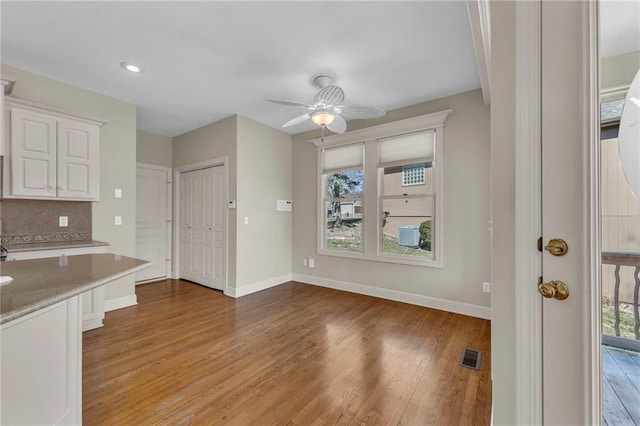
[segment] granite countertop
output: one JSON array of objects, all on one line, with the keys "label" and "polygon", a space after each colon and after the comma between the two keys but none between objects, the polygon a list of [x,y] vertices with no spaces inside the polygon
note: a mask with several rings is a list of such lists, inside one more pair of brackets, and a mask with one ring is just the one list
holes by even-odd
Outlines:
[{"label": "granite countertop", "polygon": [[108,246],[109,243],[93,240],[76,240],[72,241],[57,241],[37,242],[29,243],[7,244],[3,244],[9,253],[26,252],[26,251],[47,250],[73,248],[93,247],[100,246]]},{"label": "granite countertop", "polygon": [[88,254],[5,262],[0,263],[0,275],[11,276],[13,281],[0,287],[0,324],[2,324],[92,289],[145,268],[151,264],[147,261],[108,253]]}]

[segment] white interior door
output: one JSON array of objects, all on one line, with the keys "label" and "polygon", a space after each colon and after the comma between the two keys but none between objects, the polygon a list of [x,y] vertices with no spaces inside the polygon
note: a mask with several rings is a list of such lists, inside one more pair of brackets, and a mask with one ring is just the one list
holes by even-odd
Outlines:
[{"label": "white interior door", "polygon": [[224,165],[181,173],[180,181],[180,277],[215,289],[224,290],[225,281],[224,234]]},{"label": "white interior door", "polygon": [[150,261],[152,265],[136,274],[136,281],[145,281],[164,278],[168,276],[168,261],[170,257],[167,250],[169,245],[168,234],[170,230],[169,221],[170,215],[168,199],[168,179],[169,171],[155,168],[149,168],[138,165],[137,170],[136,245],[136,257]]},{"label": "white interior door", "polygon": [[594,63],[590,63],[590,44],[595,38],[595,27],[589,26],[589,14],[595,10],[588,2],[543,2],[541,3],[542,65],[541,69],[542,195],[542,236],[543,248],[551,239],[560,238],[568,243],[568,252],[562,256],[553,255],[550,250],[542,249],[542,277],[546,284],[558,279],[567,285],[570,293],[568,299],[544,298],[542,304],[542,401],[543,423],[549,425],[598,424],[601,420],[595,397],[598,393],[600,377],[595,366],[599,365],[599,316],[593,309],[597,283],[594,265],[594,254],[597,250],[597,212],[592,203],[597,197],[597,187],[594,183],[593,152],[597,146],[593,138],[593,121],[597,110],[591,105],[593,94]]}]

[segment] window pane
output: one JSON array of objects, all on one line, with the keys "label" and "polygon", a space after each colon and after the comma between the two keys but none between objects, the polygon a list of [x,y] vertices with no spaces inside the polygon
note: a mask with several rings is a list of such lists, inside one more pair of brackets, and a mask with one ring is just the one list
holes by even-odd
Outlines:
[{"label": "window pane", "polygon": [[412,166],[404,166],[402,171],[403,177],[402,186],[409,186],[423,184],[425,183],[425,169],[424,165],[414,165]]},{"label": "window pane", "polygon": [[432,244],[431,223],[433,215],[433,197],[422,197],[418,198],[403,198],[383,199],[383,221],[382,252],[386,254],[405,255],[432,258]]},{"label": "window pane", "polygon": [[327,193],[325,197],[330,198],[361,197],[363,193],[364,181],[364,171],[361,169],[337,173],[327,174],[325,179],[326,183]]},{"label": "window pane", "polygon": [[427,163],[423,163],[404,165],[384,168],[383,183],[383,196],[423,195],[429,195],[433,194],[433,173],[432,162]]},{"label": "window pane", "polygon": [[362,239],[362,223],[363,215],[362,200],[335,200],[335,201],[325,201],[326,222],[325,239],[325,248],[330,249],[337,249],[358,252],[362,252],[363,248]]}]

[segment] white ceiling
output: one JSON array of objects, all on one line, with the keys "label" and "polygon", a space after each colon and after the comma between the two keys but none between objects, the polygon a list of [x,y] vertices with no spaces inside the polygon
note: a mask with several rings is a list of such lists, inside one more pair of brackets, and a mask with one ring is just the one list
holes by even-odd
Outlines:
[{"label": "white ceiling", "polygon": [[[329,74],[344,89],[347,103],[371,105],[390,110],[480,87],[465,1],[371,2],[2,2],[2,62],[10,65],[136,104],[139,129],[172,137],[236,113],[278,129],[282,123],[305,111],[266,102],[266,97],[310,102],[317,89],[310,83],[316,74]],[[135,62],[145,70],[140,76],[125,72],[119,65],[122,61]],[[298,133],[314,127],[308,122],[286,129],[290,133]]]},{"label": "white ceiling", "polygon": [[604,58],[635,51],[640,51],[640,1],[634,0],[601,0],[600,5],[600,56]]}]

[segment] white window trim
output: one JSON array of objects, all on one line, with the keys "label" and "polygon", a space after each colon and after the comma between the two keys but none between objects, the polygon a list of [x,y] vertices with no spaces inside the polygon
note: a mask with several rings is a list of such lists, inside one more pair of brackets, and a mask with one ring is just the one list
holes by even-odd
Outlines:
[{"label": "white window trim", "polygon": [[[443,128],[446,117],[454,111],[450,109],[403,120],[396,121],[336,135],[310,140],[317,148],[317,213],[319,219],[317,223],[317,254],[347,258],[439,268],[444,267],[444,220],[443,179],[444,175],[443,152]],[[323,247],[325,230],[324,215],[324,191],[322,175],[322,149],[356,143],[361,143],[377,145],[379,139],[407,133],[434,129],[435,135],[433,189],[436,200],[432,222],[432,234],[436,242],[432,247],[432,259],[423,259],[404,256],[385,255],[382,251],[382,242],[380,237],[382,230],[382,198],[379,192],[381,188],[377,157],[378,149],[365,149],[364,168],[365,173],[363,212],[363,253],[327,249]],[[376,227],[366,226],[367,221],[373,220],[377,223]]]}]

